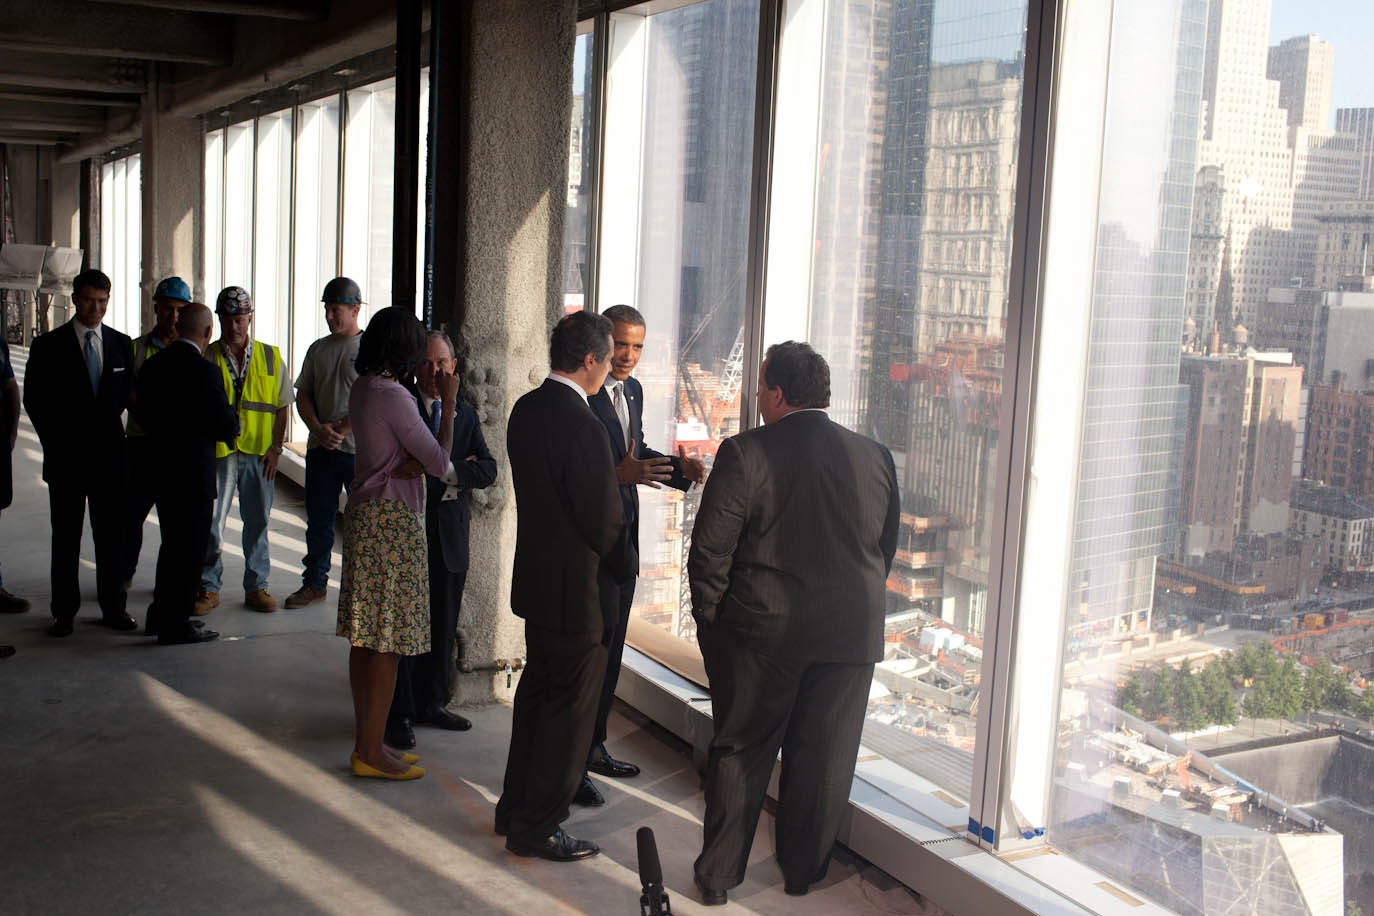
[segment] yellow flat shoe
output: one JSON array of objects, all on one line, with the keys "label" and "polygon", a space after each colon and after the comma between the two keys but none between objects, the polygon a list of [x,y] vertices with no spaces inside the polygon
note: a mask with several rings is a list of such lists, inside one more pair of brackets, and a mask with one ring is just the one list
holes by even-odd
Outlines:
[{"label": "yellow flat shoe", "polygon": [[417,754],[408,752],[398,753],[398,757],[403,763],[410,764],[414,764],[419,760],[419,756]]},{"label": "yellow flat shoe", "polygon": [[356,776],[400,781],[417,779],[425,775],[425,770],[420,767],[411,765],[408,770],[402,773],[391,773],[372,767],[361,760],[356,752],[352,752],[350,760],[351,769]]}]

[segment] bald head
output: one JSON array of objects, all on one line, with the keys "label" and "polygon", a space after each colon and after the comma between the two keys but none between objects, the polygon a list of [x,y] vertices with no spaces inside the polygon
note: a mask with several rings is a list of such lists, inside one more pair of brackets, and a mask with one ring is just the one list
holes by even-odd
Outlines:
[{"label": "bald head", "polygon": [[183,308],[177,320],[176,329],[179,337],[193,343],[203,351],[210,341],[213,327],[213,314],[204,303],[190,303]]}]

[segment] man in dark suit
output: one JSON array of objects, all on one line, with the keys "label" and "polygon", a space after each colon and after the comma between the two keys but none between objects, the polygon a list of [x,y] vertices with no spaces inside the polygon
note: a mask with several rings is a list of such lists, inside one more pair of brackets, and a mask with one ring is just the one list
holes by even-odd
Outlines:
[{"label": "man in dark suit", "polygon": [[123,416],[131,395],[132,342],[128,336],[101,324],[109,303],[111,281],[99,270],[86,270],[73,280],[74,319],[34,340],[27,363],[23,402],[43,446],[42,478],[48,483],[51,518],[51,635],[62,638],[73,633],[73,621],[81,602],[78,574],[83,524],[88,504],[94,541],[98,599],[104,624],[116,630],[136,630],[137,624],[125,611],[125,595],[121,579],[121,531],[124,523],[126,462]]},{"label": "man in dark suit", "polygon": [[144,630],[162,645],[207,642],[219,634],[189,621],[200,583],[200,568],[209,540],[216,494],[216,444],[233,444],[239,429],[238,416],[227,400],[219,370],[202,355],[213,334],[213,318],[208,306],[194,302],[183,308],[176,322],[177,337],[156,358],[145,363],[137,381],[136,415],[148,438],[151,482],[158,513],[161,541],[157,562],[153,605],[149,608]]},{"label": "man in dark suit", "polygon": [[[610,646],[586,769],[611,778],[635,776],[640,772],[637,765],[614,759],[606,750],[607,722],[614,698],[639,568],[639,484],[657,488],[662,483],[682,491],[705,480],[704,465],[681,450],[674,458],[645,446],[643,432],[643,396],[641,384],[631,376],[643,352],[646,327],[644,316],[630,305],[614,305],[603,313],[612,323],[613,348],[610,371],[602,388],[588,400],[607,430],[620,491],[623,520],[619,540],[624,577],[618,584],[618,613]],[[602,805],[605,800],[585,774],[574,800],[583,805]]]},{"label": "man in dark suit", "polygon": [[882,658],[886,580],[897,542],[900,498],[893,459],[885,446],[840,427],[824,414],[830,398],[828,365],[809,345],[791,341],[768,348],[757,391],[764,425],[722,442],[696,518],[688,564],[694,614],[712,697],[714,735],[708,754],[703,850],[693,868],[705,903],[724,904],[727,890],[742,882],[760,810],[780,746],[783,754],[776,827],[776,853],[788,894],[802,894],[824,875],[848,800],[874,664]]},{"label": "man in dark suit", "polygon": [[[392,747],[409,748],[416,744],[411,722],[419,722],[450,730],[468,730],[472,722],[446,708],[452,696],[456,634],[469,557],[470,490],[487,488],[495,481],[497,469],[483,436],[476,410],[460,401],[454,418],[451,458],[458,480],[452,487],[427,474],[425,515],[429,562],[431,645],[430,652],[401,658],[385,738]],[[454,372],[455,352],[448,334],[440,329],[427,332],[426,353],[416,370],[415,400],[420,413],[437,437],[440,418],[440,396],[435,383],[436,374]]]},{"label": "man in dark suit", "polygon": [[588,396],[599,390],[609,369],[612,324],[603,316],[577,311],[561,320],[553,331],[550,347],[551,372],[541,386],[519,398],[508,420],[507,443],[517,504],[517,536],[511,602],[514,613],[525,620],[526,664],[515,695],[511,739],[501,798],[495,811],[495,831],[506,834],[508,851],[564,862],[599,853],[597,844],[569,836],[560,827],[582,777],[615,614],[615,573],[605,561],[616,545],[621,525],[620,501],[605,430],[587,403]]}]

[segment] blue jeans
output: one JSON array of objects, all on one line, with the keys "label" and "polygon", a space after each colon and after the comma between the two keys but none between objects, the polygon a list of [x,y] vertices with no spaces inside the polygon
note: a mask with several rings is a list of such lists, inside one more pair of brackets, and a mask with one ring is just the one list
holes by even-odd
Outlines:
[{"label": "blue jeans", "polygon": [[318,590],[325,590],[331,563],[330,553],[335,540],[335,522],[341,489],[350,487],[354,472],[355,458],[353,454],[317,447],[308,450],[306,455],[305,502],[307,516],[306,549],[302,582],[305,587]]},{"label": "blue jeans", "polygon": [[222,547],[226,521],[237,489],[242,523],[242,547],[245,559],[244,586],[246,592],[267,588],[270,565],[268,551],[268,519],[274,496],[274,482],[265,479],[261,457],[235,451],[216,461],[217,495],[209,544],[201,577],[202,591],[217,592],[221,590],[223,568]]}]

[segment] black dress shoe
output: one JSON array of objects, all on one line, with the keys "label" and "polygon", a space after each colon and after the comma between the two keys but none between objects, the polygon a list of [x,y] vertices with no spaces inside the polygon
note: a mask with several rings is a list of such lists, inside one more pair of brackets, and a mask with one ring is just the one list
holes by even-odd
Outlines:
[{"label": "black dress shoe", "polygon": [[[152,636],[158,635],[159,624],[156,618],[150,614],[146,619],[144,627],[145,635]],[[204,621],[197,619],[190,619],[186,622],[196,629],[200,629],[204,627]]]},{"label": "black dress shoe", "polygon": [[135,630],[139,627],[136,621],[133,617],[126,613],[121,612],[117,615],[103,616],[99,622],[101,625],[117,631],[130,631]]},{"label": "black dress shoe", "polygon": [[463,731],[469,730],[472,726],[471,721],[460,715],[450,712],[445,708],[437,705],[431,707],[422,714],[419,722],[446,730]]},{"label": "black dress shoe", "polygon": [[49,635],[55,637],[66,637],[71,635],[74,631],[73,624],[70,619],[55,619],[48,629]]},{"label": "black dress shoe", "polygon": [[593,750],[587,761],[587,769],[600,775],[612,778],[624,778],[636,776],[640,773],[640,769],[637,765],[617,760],[611,757],[607,752],[603,744],[598,744]]},{"label": "black dress shoe", "polygon": [[785,894],[792,896],[803,896],[807,894],[809,890],[809,885],[803,884],[796,884],[789,882],[785,882],[784,887]]},{"label": "black dress shoe", "polygon": [[16,650],[14,646],[10,645],[0,645],[0,659],[10,657],[16,655]]},{"label": "black dress shoe", "polygon": [[506,847],[510,852],[523,857],[538,857],[554,861],[572,861],[590,857],[599,853],[599,847],[593,842],[576,838],[567,834],[560,828],[556,828],[553,832],[543,839],[532,842],[526,842],[511,838],[507,838]]},{"label": "black dress shoe", "polygon": [[593,807],[605,805],[605,798],[585,774],[573,798],[573,802],[579,805]]},{"label": "black dress shoe", "polygon": [[402,718],[397,720],[388,720],[384,733],[384,743],[394,748],[401,749],[409,749],[415,747],[416,740],[411,720],[407,718]]},{"label": "black dress shoe", "polygon": [[179,627],[174,626],[171,630],[158,630],[157,645],[178,645],[202,643],[212,641],[218,638],[219,632],[195,627],[189,621]]},{"label": "black dress shoe", "polygon": [[702,883],[699,877],[694,876],[694,881],[701,896],[703,904],[707,906],[717,906],[724,905],[727,901],[727,892],[724,890],[716,890],[708,888]]}]

